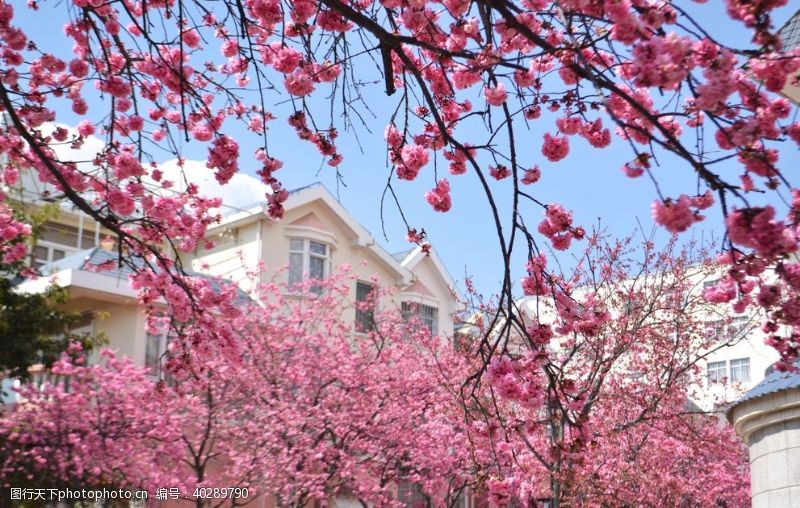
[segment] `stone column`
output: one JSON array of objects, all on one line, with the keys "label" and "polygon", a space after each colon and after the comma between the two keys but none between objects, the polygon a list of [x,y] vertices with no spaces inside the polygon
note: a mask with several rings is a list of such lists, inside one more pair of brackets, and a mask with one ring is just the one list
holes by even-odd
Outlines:
[{"label": "stone column", "polygon": [[752,506],[756,508],[785,508],[800,507],[800,387],[794,386],[750,398],[746,396],[732,407],[728,415],[737,433],[749,447]]}]

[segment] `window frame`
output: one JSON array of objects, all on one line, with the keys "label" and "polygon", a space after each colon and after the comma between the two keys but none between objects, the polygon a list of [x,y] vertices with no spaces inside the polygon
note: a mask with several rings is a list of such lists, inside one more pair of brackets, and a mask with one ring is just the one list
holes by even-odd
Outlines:
[{"label": "window frame", "polygon": [[709,384],[722,383],[727,379],[728,375],[727,361],[723,360],[721,361],[708,361],[706,367],[706,376]]},{"label": "window frame", "polygon": [[[743,357],[729,360],[729,381],[734,382],[742,383],[751,381],[750,370],[750,357]],[[733,362],[739,362],[735,366]],[[746,373],[746,376],[741,374]]]},{"label": "window frame", "polygon": [[[293,292],[295,287],[310,279],[323,280],[329,278],[332,270],[332,254],[333,248],[330,243],[307,237],[289,237],[289,269],[287,275],[287,285]],[[311,267],[312,259],[322,260],[322,277],[311,277]],[[295,267],[293,267],[293,255],[301,255],[301,270],[299,274],[299,280],[297,280],[297,272]],[[312,244],[324,247],[325,253],[314,252],[312,249]],[[317,293],[321,292],[321,287],[312,287],[311,291]],[[294,246],[294,242],[302,242],[302,248],[299,249]]]},{"label": "window frame", "polygon": [[[415,317],[419,320],[420,323],[428,329],[432,336],[438,335],[439,331],[439,308],[435,305],[430,305],[421,302],[407,301],[401,302],[401,313],[404,319],[408,321]],[[428,310],[432,311],[432,316],[427,316],[423,315],[423,310]]]},{"label": "window frame", "polygon": [[[359,303],[367,302],[370,298],[374,299],[376,295],[372,294],[376,289],[376,285],[374,283],[357,280],[355,291],[355,310],[354,325],[356,333],[371,333],[375,328],[375,314],[377,310],[377,300],[373,300],[370,311],[359,308]],[[370,289],[363,295],[363,299],[359,297],[359,288],[366,288]]]}]

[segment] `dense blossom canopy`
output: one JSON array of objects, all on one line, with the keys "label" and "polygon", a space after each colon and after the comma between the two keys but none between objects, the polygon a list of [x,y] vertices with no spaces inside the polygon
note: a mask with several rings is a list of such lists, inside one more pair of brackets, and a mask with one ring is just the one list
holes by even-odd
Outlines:
[{"label": "dense blossom canopy", "polygon": [[418,324],[406,323],[395,308],[377,313],[375,329],[354,339],[350,325],[339,317],[351,304],[346,297],[352,277],[337,276],[313,286],[326,289],[320,297],[307,285],[303,298],[285,296],[285,287],[271,284],[260,289],[265,306],[253,304],[216,320],[217,343],[212,343],[203,328],[189,327],[171,341],[163,379],[106,349],[97,364],[89,365],[77,343],[57,362],[41,387],[32,385],[21,390],[22,401],[0,420],[0,484],[54,488],[108,487],[134,489],[180,488],[182,496],[192,498],[196,488],[247,488],[251,498],[266,494],[275,496],[281,506],[305,506],[308,501],[341,493],[390,507],[396,481],[420,482],[425,492],[437,495],[437,507],[450,502],[473,481],[473,468],[465,444],[457,395],[460,371],[466,366],[450,347]]},{"label": "dense blossom canopy", "polygon": [[[486,487],[498,506],[507,506],[510,499],[550,498],[572,505],[661,505],[738,506],[749,503],[746,453],[732,429],[690,402],[705,383],[702,361],[709,354],[743,340],[746,332],[723,337],[708,331],[709,319],[729,320],[722,307],[706,301],[701,294],[705,281],[718,276],[716,267],[672,246],[659,252],[649,242],[632,248],[630,238],[614,243],[595,233],[589,235],[583,262],[573,271],[554,277],[555,297],[543,284],[544,260],[530,264],[531,275],[522,282],[530,297],[519,303],[525,334],[516,334],[500,345],[487,366],[482,386],[466,405],[467,413],[476,417],[469,434],[479,461],[491,473]],[[485,319],[472,321],[475,327],[485,328],[496,311],[490,302],[478,304]],[[743,330],[753,330],[754,321]]]},{"label": "dense blossom canopy", "polygon": [[[728,484],[730,467],[715,477],[714,468],[737,464],[735,455],[702,470],[714,479],[685,478],[689,466],[668,461],[678,454],[703,463],[708,455],[684,452],[683,437],[729,444],[726,434],[698,418],[644,430],[630,422],[669,421],[686,394],[682,374],[694,368],[688,352],[679,371],[660,372],[654,359],[678,347],[664,331],[643,325],[629,331],[629,322],[609,310],[602,292],[576,293],[588,270],[609,286],[627,279],[631,265],[616,266],[609,254],[570,277],[558,273],[547,250],[598,245],[563,204],[541,195],[536,186],[549,164],[563,163],[578,143],[600,150],[615,142],[630,147],[630,160],[620,168],[629,178],[650,177],[655,184],[652,217],[670,233],[683,233],[714,209],[725,216],[724,277],[704,293],[708,303],[729,304],[734,312],[760,308],[767,339],[788,367],[800,348],[800,263],[795,261],[800,237],[800,194],[787,173],[800,143],[796,107],[778,93],[799,85],[800,51],[783,49],[770,14],[786,0],[725,0],[727,16],[752,36],[739,47],[724,46],[698,19],[694,3],[657,0],[225,0],[70,0],[56,6],[64,17],[62,53],[46,53],[34,21],[41,2],[16,3],[0,0],[0,156],[3,162],[0,201],[0,254],[6,264],[24,259],[29,226],[9,212],[6,189],[28,176],[49,185],[119,238],[119,259],[136,270],[130,281],[149,310],[149,327],[160,326],[156,303],[163,298],[176,341],[169,368],[185,378],[184,414],[182,441],[191,449],[190,473],[201,478],[211,455],[208,442],[230,452],[247,426],[219,430],[219,440],[191,427],[199,421],[229,426],[243,411],[269,416],[292,414],[282,434],[266,436],[262,446],[230,455],[237,482],[258,482],[258,455],[287,447],[279,474],[298,473],[274,490],[288,503],[301,503],[342,478],[370,478],[349,487],[369,499],[386,500],[383,471],[407,471],[408,462],[421,463],[439,491],[461,466],[459,454],[438,473],[428,460],[452,456],[436,446],[462,431],[453,422],[436,427],[425,390],[431,379],[408,366],[408,380],[390,375],[409,353],[399,354],[376,379],[375,391],[356,373],[372,372],[339,341],[321,343],[353,369],[323,388],[301,373],[318,351],[284,351],[298,358],[259,365],[233,331],[280,322],[280,312],[262,315],[263,323],[248,323],[233,288],[219,289],[208,281],[184,276],[182,254],[206,247],[206,229],[218,220],[219,198],[201,195],[188,172],[170,177],[159,163],[165,151],[183,166],[186,147],[205,154],[205,167],[224,185],[246,164],[268,187],[266,214],[280,220],[288,193],[280,183],[281,153],[269,144],[270,129],[288,128],[314,148],[340,178],[350,178],[337,142],[340,132],[370,115],[370,87],[391,97],[396,109],[372,131],[383,132],[390,166],[386,190],[424,176],[432,182],[424,198],[439,213],[452,210],[459,178],[475,178],[484,193],[497,234],[503,281],[472,354],[474,378],[461,389],[463,406],[485,424],[470,437],[477,478],[499,500],[541,492],[537,467],[547,472],[551,495],[598,497],[640,495],[632,475],[676,472],[680,479],[648,489],[648,494],[683,501],[683,489]],[[378,428],[401,425],[394,434],[333,419],[332,405],[307,404],[301,388],[314,389],[342,405],[346,394],[362,393],[365,407],[380,406],[382,393],[407,394],[411,421],[393,412]],[[621,408],[607,402],[639,394],[616,381],[607,356],[638,358],[641,375],[663,391],[656,394],[640,386],[642,396]],[[272,380],[278,367],[297,369],[296,383],[257,393],[235,375],[239,371]],[[558,320],[529,322],[514,302],[519,288],[526,296],[550,302]],[[697,183],[665,196],[657,182],[659,164],[692,173]],[[84,390],[67,395],[56,388],[41,403],[62,397],[80,414],[106,400]],[[107,477],[57,456],[58,476]],[[518,286],[511,278],[512,252],[523,249],[527,274]],[[386,459],[386,449],[404,450],[390,469],[379,469],[364,457]],[[420,427],[436,438],[408,451],[409,431]],[[587,360],[593,385],[567,366],[570,358]],[[293,406],[308,408],[317,440],[308,435]],[[708,488],[699,502],[741,502]],[[407,226],[409,240],[428,248],[423,228]],[[101,374],[65,361],[58,369],[79,368],[78,380]],[[622,468],[594,472],[592,460],[605,460]],[[87,447],[102,443],[93,428],[83,430]],[[124,414],[112,411],[109,425],[128,428]],[[576,352],[565,360],[550,347],[557,336],[560,348]],[[662,263],[655,272],[679,273],[682,266]],[[35,463],[48,462],[25,437]],[[102,148],[85,153],[95,136],[103,140]],[[113,362],[109,379],[129,368]],[[527,347],[521,355],[510,354],[510,343]],[[341,438],[369,436],[367,443]],[[131,450],[131,460],[150,452]],[[487,411],[485,400],[500,401]]]},{"label": "dense blossom canopy", "polygon": [[[20,390],[22,401],[0,419],[0,484],[46,488],[180,488],[181,496],[192,499],[196,488],[247,488],[250,495],[273,495],[279,506],[305,507],[309,501],[339,494],[382,506],[407,506],[396,499],[397,483],[416,484],[435,507],[450,506],[465,491],[488,494],[500,507],[516,501],[547,498],[590,503],[647,503],[741,504],[748,498],[746,457],[732,430],[687,404],[699,359],[713,341],[698,333],[707,304],[696,298],[685,308],[676,307],[670,291],[690,285],[686,258],[663,256],[653,264],[673,270],[618,286],[616,265],[628,261],[621,249],[604,244],[592,255],[614,268],[591,291],[577,293],[546,320],[528,322],[529,334],[537,341],[529,348],[518,339],[490,362],[484,380],[468,397],[462,380],[476,365],[476,359],[389,307],[377,313],[373,330],[353,336],[351,325],[338,318],[351,304],[347,299],[350,275],[307,284],[302,298],[273,283],[259,289],[263,304],[244,307],[216,320],[214,338],[204,327],[186,326],[171,340],[161,379],[106,350],[92,366],[77,343],[68,350],[40,386],[31,385]],[[601,309],[596,294],[608,291],[615,302],[634,292],[640,305],[616,316]],[[581,314],[576,304],[592,310]],[[195,499],[199,507],[210,501]],[[371,300],[354,305],[375,305]]]},{"label": "dense blossom canopy", "polygon": [[[726,217],[727,243],[721,262],[731,265],[724,286],[737,289],[712,295],[742,308],[753,304],[764,308],[770,341],[788,364],[798,353],[797,285],[790,256],[797,248],[798,194],[781,168],[796,153],[800,132],[789,101],[775,93],[798,84],[799,50],[784,51],[770,13],[786,0],[750,2],[726,0],[727,16],[752,36],[738,48],[725,46],[695,17],[692,2],[672,3],[658,0],[454,1],[249,0],[214,3],[195,1],[72,0],[59,7],[65,19],[63,55],[41,51],[35,28],[20,20],[18,9],[40,9],[40,2],[16,5],[0,2],[0,108],[5,116],[0,138],[4,182],[12,186],[28,168],[120,237],[124,249],[174,273],[171,257],[162,255],[162,242],[179,252],[195,250],[215,216],[218,200],[200,195],[192,184],[183,192],[167,192],[177,183],[160,169],[158,151],[181,157],[185,143],[207,146],[206,166],[222,184],[230,181],[244,159],[273,190],[267,197],[269,216],[280,218],[287,195],[276,175],[283,163],[269,146],[269,129],[280,128],[280,115],[345,178],[337,137],[369,105],[366,87],[377,82],[386,94],[399,97],[384,133],[392,172],[387,187],[433,170],[443,158],[454,180],[467,173],[478,179],[490,205],[504,265],[511,264],[511,250],[525,247],[534,258],[542,244],[526,224],[541,206],[547,217],[537,230],[557,249],[566,249],[583,231],[571,222],[570,211],[537,196],[538,161],[561,162],[579,138],[600,150],[616,139],[631,146],[631,160],[621,169],[633,179],[648,173],[661,162],[695,171],[699,185],[671,197],[658,193],[652,208],[656,222],[679,234],[704,217],[700,213],[717,203]],[[453,181],[437,176],[426,201],[440,213],[451,209]],[[2,209],[2,238],[11,239],[27,232]],[[75,156],[90,136],[100,136],[107,143],[97,154]],[[751,196],[759,191],[780,196],[787,205],[755,204]],[[6,261],[25,256],[20,242],[1,247]],[[81,119],[74,130],[63,126],[66,107]],[[509,306],[513,289],[508,268],[501,291]],[[240,144],[249,130],[258,149],[244,152]],[[269,107],[281,93],[291,101],[283,107]],[[767,273],[777,273],[778,283],[766,283]],[[379,80],[358,79],[371,73]]]}]

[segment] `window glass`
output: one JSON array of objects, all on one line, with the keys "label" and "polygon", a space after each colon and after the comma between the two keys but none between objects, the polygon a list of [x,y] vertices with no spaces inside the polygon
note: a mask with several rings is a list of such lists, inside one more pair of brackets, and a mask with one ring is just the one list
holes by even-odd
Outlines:
[{"label": "window glass", "polygon": [[708,331],[709,337],[716,338],[721,338],[724,330],[724,320],[718,319],[716,320],[712,320],[707,322]]},{"label": "window glass", "polygon": [[302,277],[304,269],[303,264],[303,253],[290,253],[289,274],[289,279],[288,281],[290,286],[298,284],[302,281]]},{"label": "window glass", "polygon": [[438,308],[426,305],[419,305],[419,313],[422,323],[427,327],[431,334],[435,334],[438,333]]},{"label": "window glass", "polygon": [[[330,251],[328,245],[323,243],[310,240],[300,239],[290,239],[289,268],[288,281],[290,287],[298,284],[302,282],[305,275],[311,279],[321,280],[326,278],[328,274],[330,259]],[[311,290],[316,293],[321,292],[321,287],[312,287]]]},{"label": "window glass", "polygon": [[730,378],[732,382],[745,382],[750,380],[750,365],[749,358],[743,358],[739,359],[733,359],[730,363],[730,371],[731,369]]},{"label": "window glass", "polygon": [[317,254],[326,255],[327,253],[327,246],[324,244],[318,242],[310,241],[310,252]]},{"label": "window glass", "polygon": [[[39,236],[39,240],[47,242],[61,244],[69,247],[73,249],[82,249],[89,248],[95,245],[95,239],[94,228],[83,228],[82,233],[78,227],[51,222],[47,222],[43,226]],[[79,240],[79,231],[81,237]]]},{"label": "window glass", "polygon": [[717,362],[709,362],[707,366],[708,381],[711,383],[722,382],[727,375],[726,370],[726,361],[719,361]]},{"label": "window glass", "polygon": [[415,482],[402,481],[398,483],[398,499],[406,508],[426,508],[428,505],[427,499],[422,491],[420,484]]},{"label": "window glass", "polygon": [[325,259],[314,256],[310,257],[309,270],[309,278],[316,279],[320,280],[325,278]]},{"label": "window glass", "polygon": [[371,331],[374,327],[374,310],[375,302],[364,303],[371,299],[370,293],[373,291],[373,285],[361,282],[357,282],[356,289],[356,331],[361,332],[366,332]]},{"label": "window glass", "polygon": [[745,335],[745,331],[750,323],[750,318],[747,316],[735,316],[731,321],[730,330],[731,328],[731,336],[735,338],[741,338]]},{"label": "window glass", "polygon": [[45,263],[48,261],[48,248],[44,246],[38,245],[34,247],[33,252],[35,261]]},{"label": "window glass", "polygon": [[438,334],[438,310],[436,307],[412,302],[402,302],[402,314],[405,320],[409,320],[413,318],[419,319],[420,323],[427,328],[432,335]]},{"label": "window glass", "polygon": [[160,376],[160,367],[163,353],[165,352],[165,336],[162,334],[152,334],[148,333],[147,337],[145,357],[145,366],[150,369],[152,375],[156,376]]}]

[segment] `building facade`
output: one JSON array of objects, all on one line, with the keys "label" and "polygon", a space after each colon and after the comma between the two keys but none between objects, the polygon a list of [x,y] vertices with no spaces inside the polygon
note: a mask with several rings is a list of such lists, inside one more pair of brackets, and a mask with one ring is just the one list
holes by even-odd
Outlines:
[{"label": "building facade", "polygon": [[[317,184],[291,192],[283,220],[275,221],[267,218],[261,206],[229,215],[208,231],[207,239],[215,244],[212,248],[187,255],[184,264],[198,274],[231,280],[250,296],[255,296],[255,285],[261,282],[279,282],[291,286],[309,278],[324,279],[345,266],[358,278],[350,289],[350,301],[364,300],[375,286],[392,289],[390,297],[377,305],[392,306],[409,318],[415,317],[434,334],[448,336],[452,334],[454,317],[459,308],[455,285],[435,251],[424,252],[418,247],[393,256],[375,242],[374,238],[348,213],[322,185]],[[32,252],[32,263],[43,272],[43,277],[21,283],[19,291],[40,292],[53,282],[69,290],[68,310],[84,313],[86,318],[80,331],[103,335],[113,350],[157,371],[166,350],[166,335],[154,336],[145,332],[145,316],[134,291],[128,285],[129,268],[98,271],[93,268],[105,263],[113,264],[117,256],[112,242],[97,225],[90,218],[61,205],[59,211],[47,220]],[[353,307],[349,307],[342,319],[353,324],[355,331],[366,324],[366,318]]]}]

